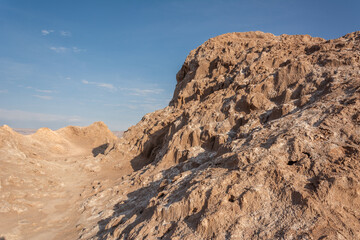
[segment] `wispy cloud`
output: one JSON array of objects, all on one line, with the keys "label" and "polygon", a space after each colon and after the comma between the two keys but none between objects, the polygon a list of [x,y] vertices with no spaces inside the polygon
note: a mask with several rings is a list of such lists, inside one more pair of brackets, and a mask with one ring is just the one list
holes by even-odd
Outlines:
[{"label": "wispy cloud", "polygon": [[72,51],[75,53],[84,52],[86,52],[86,49],[81,49],[77,47],[72,47]]},{"label": "wispy cloud", "polygon": [[71,123],[75,122],[74,123],[83,121],[80,117],[76,116],[71,117],[67,118],[67,122]]},{"label": "wispy cloud", "polygon": [[161,98],[150,98],[144,97],[146,98],[139,98],[135,100],[135,99],[132,100],[130,99],[125,102],[121,103],[105,103],[104,106],[109,107],[122,108],[126,108],[132,110],[138,110],[150,112],[163,108],[168,105],[169,101],[169,99]]},{"label": "wispy cloud", "polygon": [[125,91],[130,95],[139,96],[153,95],[162,93],[163,91],[164,93],[164,89],[151,88],[149,89],[131,88],[120,88],[120,90]]},{"label": "wispy cloud", "polygon": [[121,108],[125,108],[133,110],[138,110],[140,106],[138,103],[138,105],[130,103],[125,103],[115,104],[108,103],[104,104],[104,106],[109,107]]},{"label": "wispy cloud", "polygon": [[94,86],[105,88],[111,91],[115,91],[118,89],[112,85],[113,84],[98,82],[90,82],[86,80],[82,80],[83,85],[84,84],[91,85],[96,85]]},{"label": "wispy cloud", "polygon": [[7,93],[9,91],[6,89],[2,89],[4,90],[0,90],[0,93]]},{"label": "wispy cloud", "polygon": [[41,34],[44,36],[46,36],[53,33],[57,33],[59,35],[63,37],[71,37],[72,35],[73,34],[69,31],[65,31],[63,30],[59,31],[44,29],[42,31],[41,29]]},{"label": "wispy cloud", "polygon": [[52,93],[55,91],[51,90],[47,90],[35,88],[31,86],[28,86],[18,85],[19,87],[35,90],[36,92],[45,93]]},{"label": "wispy cloud", "polygon": [[38,95],[33,95],[34,97],[44,100],[52,100],[52,96]]},{"label": "wispy cloud", "polygon": [[95,83],[97,86],[113,90],[117,89],[111,84],[105,83],[104,83]]},{"label": "wispy cloud", "polygon": [[64,30],[60,31],[60,35],[64,37],[71,37],[72,33],[71,35],[71,32],[67,31],[62,31]]},{"label": "wispy cloud", "polygon": [[49,48],[51,50],[57,53],[73,52],[74,53],[86,52],[86,49],[81,49],[77,47],[73,47],[69,48],[61,46],[57,47],[53,46]]},{"label": "wispy cloud", "polygon": [[44,36],[49,35],[49,34],[54,32],[54,30],[41,30],[41,34]]},{"label": "wispy cloud", "polygon": [[79,122],[84,121],[78,116],[69,116],[50,114],[41,113],[24,111],[20,110],[14,110],[0,109],[0,118],[1,120],[12,121],[25,121],[46,122]]},{"label": "wispy cloud", "polygon": [[123,104],[105,104],[103,105],[109,107],[122,108],[126,108],[132,110],[138,110],[142,111],[151,112],[162,108],[166,106],[166,105],[158,103],[136,103],[138,104],[132,103],[125,103]]},{"label": "wispy cloud", "polygon": [[59,46],[61,47],[55,47],[53,46],[49,48],[51,50],[57,53],[63,53],[67,51],[68,49],[65,47]]},{"label": "wispy cloud", "polygon": [[47,90],[35,89],[35,91],[43,93],[53,93],[53,91],[51,90]]}]

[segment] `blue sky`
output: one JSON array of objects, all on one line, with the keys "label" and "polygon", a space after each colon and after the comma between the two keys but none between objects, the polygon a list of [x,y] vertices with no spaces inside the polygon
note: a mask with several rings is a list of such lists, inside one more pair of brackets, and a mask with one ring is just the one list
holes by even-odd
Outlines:
[{"label": "blue sky", "polygon": [[328,1],[262,0],[246,1],[184,0],[124,1],[64,0],[60,1],[38,0],[0,0],[0,125],[6,124],[14,128],[34,128],[47,127],[55,129],[69,125],[85,126],[95,121],[104,121],[111,130],[125,130],[139,121],[144,114],[165,107],[171,99],[176,82],[175,76],[189,52],[211,37],[230,32],[241,32],[258,30],[276,34],[307,34],[328,39],[337,38],[347,33],[360,30],[360,1]]}]

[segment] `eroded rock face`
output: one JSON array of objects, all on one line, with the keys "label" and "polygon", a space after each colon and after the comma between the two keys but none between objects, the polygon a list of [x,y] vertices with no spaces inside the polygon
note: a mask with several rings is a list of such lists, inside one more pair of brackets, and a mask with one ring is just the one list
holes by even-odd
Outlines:
[{"label": "eroded rock face", "polygon": [[[231,33],[212,38],[191,52],[177,75],[177,85],[169,107],[147,115],[136,125],[129,129],[116,147],[124,165],[131,164],[134,172],[119,179],[116,186],[103,191],[102,195],[90,199],[99,202],[83,215],[94,219],[82,231],[80,238],[117,239],[329,239],[360,239],[360,164],[360,67],[360,32],[350,33],[338,39],[328,41],[308,36],[275,35],[259,32]],[[90,214],[101,211],[102,215]]]}]

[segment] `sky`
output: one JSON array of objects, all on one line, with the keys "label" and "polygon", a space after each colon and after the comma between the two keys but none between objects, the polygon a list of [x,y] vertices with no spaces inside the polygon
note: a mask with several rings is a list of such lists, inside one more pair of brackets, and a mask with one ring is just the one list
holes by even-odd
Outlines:
[{"label": "sky", "polygon": [[55,130],[68,125],[85,126],[97,121],[104,121],[111,130],[125,130],[139,121],[147,113],[166,107],[171,99],[176,83],[176,73],[181,67],[188,53],[210,38],[229,32],[261,31],[276,34],[306,34],[327,39],[339,38],[347,33],[360,30],[360,1],[304,0],[300,1],[286,0],[221,1],[217,0],[106,0],[64,0],[60,1],[40,0],[0,0],[0,125],[6,124],[14,128],[34,128],[47,127]]}]

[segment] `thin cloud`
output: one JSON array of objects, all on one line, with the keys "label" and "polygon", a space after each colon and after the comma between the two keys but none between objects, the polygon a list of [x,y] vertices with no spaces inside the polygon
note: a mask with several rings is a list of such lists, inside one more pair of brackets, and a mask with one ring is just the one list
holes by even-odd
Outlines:
[{"label": "thin cloud", "polygon": [[148,112],[152,112],[157,110],[163,108],[164,106],[160,104],[146,103],[142,103],[144,104],[128,104],[124,106],[128,108],[128,109],[135,110],[140,110]]},{"label": "thin cloud", "polygon": [[52,96],[38,95],[34,95],[32,96],[43,100],[52,100]]},{"label": "thin cloud", "polygon": [[55,47],[53,46],[49,48],[51,50],[57,53],[63,53],[67,51],[68,49],[65,47],[59,46],[61,47]]},{"label": "thin cloud", "polygon": [[107,103],[102,105],[104,106],[117,107],[121,107],[126,105],[124,104],[111,104]]},{"label": "thin cloud", "polygon": [[18,85],[18,87],[26,88],[27,89],[31,89],[37,92],[44,93],[49,93],[49,94],[54,92],[55,91],[51,90],[38,89],[31,86],[28,86]]},{"label": "thin cloud", "polygon": [[142,100],[129,100],[125,103],[108,103],[102,104],[107,107],[123,108],[127,108],[133,110],[140,110],[150,112],[163,108],[168,105],[169,100],[167,99],[153,99],[145,98]]},{"label": "thin cloud", "polygon": [[72,51],[75,53],[84,52],[86,52],[86,49],[81,49],[77,47],[72,47]]},{"label": "thin cloud", "polygon": [[139,96],[143,96],[152,95],[160,94],[165,91],[163,90],[165,89],[153,89],[155,88],[149,89],[131,88],[121,88],[122,91],[126,91],[129,95]]},{"label": "thin cloud", "polygon": [[[73,34],[69,31],[66,31],[62,30],[60,31],[56,31],[57,32],[58,32],[60,36],[65,37],[71,37],[72,35]],[[41,29],[41,34],[44,36],[46,36],[52,33],[55,33],[55,31],[56,30],[51,30],[43,29],[42,31]]]},{"label": "thin cloud", "polygon": [[142,95],[155,94],[159,94],[163,92],[165,90],[161,89],[134,89],[134,94],[137,95]]},{"label": "thin cloud", "polygon": [[2,89],[4,90],[0,90],[0,93],[7,93],[9,91],[6,89]]},{"label": "thin cloud", "polygon": [[57,47],[53,46],[49,48],[51,50],[58,53],[62,53],[69,52],[69,51],[75,53],[85,52],[88,50],[84,49],[81,49],[77,47],[68,48],[66,47],[61,46]]},{"label": "thin cloud", "polygon": [[35,89],[36,92],[47,93],[53,93],[53,91],[51,90],[47,90]]},{"label": "thin cloud", "polygon": [[54,32],[54,30],[41,30],[41,34],[44,36],[49,35],[49,34]]},{"label": "thin cloud", "polygon": [[90,82],[86,80],[84,80],[80,81],[84,84],[89,85],[96,85],[94,86],[105,88],[111,91],[116,91],[117,89],[117,88],[113,86],[114,85],[108,83],[94,82]]},{"label": "thin cloud", "polygon": [[72,33],[71,35],[71,32],[67,31],[60,31],[60,35],[64,37],[71,37]]},{"label": "thin cloud", "polygon": [[118,104],[111,104],[107,103],[102,105],[105,105],[103,106],[109,107],[113,107],[120,108],[118,107],[125,108],[126,108],[134,110],[138,109],[138,106],[134,104],[129,103],[131,104],[122,103]]},{"label": "thin cloud", "polygon": [[26,121],[47,122],[79,122],[84,121],[78,116],[66,116],[62,115],[48,114],[18,110],[14,110],[0,109],[0,118],[1,120],[12,121]]},{"label": "thin cloud", "polygon": [[104,83],[96,83],[97,86],[113,90],[115,90],[115,88],[112,84]]},{"label": "thin cloud", "polygon": [[84,121],[79,117],[76,116],[74,117],[67,118],[67,121],[71,123],[75,122],[73,123]]}]

